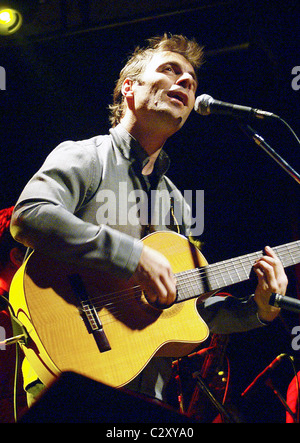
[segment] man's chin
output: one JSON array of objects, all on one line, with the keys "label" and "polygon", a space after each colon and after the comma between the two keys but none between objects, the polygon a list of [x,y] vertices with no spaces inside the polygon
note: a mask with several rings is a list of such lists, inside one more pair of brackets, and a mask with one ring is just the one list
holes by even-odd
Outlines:
[{"label": "man's chin", "polygon": [[160,122],[173,128],[173,133],[177,132],[184,124],[186,120],[186,118],[173,111],[173,112],[168,109],[161,109],[159,113],[160,115]]}]

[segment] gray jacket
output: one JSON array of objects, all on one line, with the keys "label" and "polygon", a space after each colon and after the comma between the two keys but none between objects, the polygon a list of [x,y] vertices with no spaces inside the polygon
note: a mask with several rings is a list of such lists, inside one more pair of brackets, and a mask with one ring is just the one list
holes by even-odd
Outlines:
[{"label": "gray jacket", "polygon": [[[136,142],[121,125],[110,131],[110,135],[98,136],[85,141],[76,142],[66,141],[51,152],[40,169],[27,184],[16,205],[12,220],[11,232],[16,239],[34,250],[40,250],[51,256],[56,256],[58,250],[62,259],[75,262],[88,267],[105,267],[124,277],[129,277],[135,270],[139,261],[142,246],[139,240],[149,231],[172,229],[173,220],[170,214],[170,200],[165,198],[156,199],[155,206],[151,212],[154,222],[151,224],[146,212],[148,188],[141,173],[142,167],[147,161],[147,157],[137,142]],[[189,209],[181,194],[164,174],[169,166],[168,156],[162,151],[156,162],[156,168],[158,184],[156,190],[161,197],[171,194],[176,200],[176,208],[180,207],[183,215],[180,230],[184,235],[188,233]],[[158,216],[161,212],[166,215],[169,226]],[[136,216],[138,211],[142,213],[142,225]],[[138,205],[136,199],[143,199]]]},{"label": "gray jacket", "polygon": [[[166,230],[170,229],[187,236],[190,231],[190,209],[181,193],[165,175],[169,165],[169,157],[162,150],[155,164],[154,182],[151,188],[151,182],[140,173],[148,158],[140,146],[120,124],[107,135],[99,136],[80,142],[66,141],[51,152],[39,170],[28,183],[17,201],[12,219],[11,231],[16,240],[35,250],[54,257],[59,253],[60,258],[77,264],[100,269],[104,268],[124,278],[130,277],[137,267],[143,245],[139,240],[150,231]],[[245,331],[262,325],[256,314],[256,306],[251,297],[244,303],[231,297],[225,298],[212,297],[199,306],[199,311],[213,333],[227,333]],[[159,398],[163,398],[162,390],[170,373],[170,364],[162,359],[154,359],[129,387]],[[154,202],[150,198],[152,190],[156,190]],[[176,207],[176,218],[173,212]]]}]

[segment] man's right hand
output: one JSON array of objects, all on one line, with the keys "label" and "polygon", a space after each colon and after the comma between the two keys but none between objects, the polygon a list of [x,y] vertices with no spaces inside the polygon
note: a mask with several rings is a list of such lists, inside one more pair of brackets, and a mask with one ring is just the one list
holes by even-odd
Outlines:
[{"label": "man's right hand", "polygon": [[143,244],[143,248],[139,263],[136,270],[131,279],[134,283],[140,285],[150,303],[155,303],[156,305],[169,306],[176,300],[176,281],[172,271],[171,265],[165,256],[159,252]]}]

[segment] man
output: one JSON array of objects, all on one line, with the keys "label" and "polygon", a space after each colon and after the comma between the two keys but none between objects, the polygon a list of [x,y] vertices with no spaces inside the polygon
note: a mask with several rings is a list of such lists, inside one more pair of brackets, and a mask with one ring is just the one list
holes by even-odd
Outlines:
[{"label": "man", "polygon": [[[182,36],[166,36],[151,39],[147,48],[136,50],[121,72],[114,93],[114,103],[111,107],[111,121],[113,127],[108,135],[94,137],[87,141],[62,143],[50,154],[41,168],[29,182],[17,202],[10,230],[16,239],[31,248],[53,257],[100,270],[104,268],[119,276],[133,281],[144,289],[150,303],[164,306],[169,305],[176,299],[176,282],[169,262],[163,255],[140,242],[141,238],[150,231],[167,230],[174,226],[187,237],[190,233],[189,209],[181,194],[165,175],[169,165],[168,157],[162,148],[167,139],[174,134],[183,126],[194,106],[197,83],[196,71],[202,63],[202,50],[194,40],[189,40]],[[280,311],[269,305],[268,301],[272,292],[286,294],[287,280],[282,265],[272,250],[268,247],[264,256],[253,265],[258,277],[258,285],[254,296],[245,304],[230,300],[201,306],[201,312],[213,331],[226,333],[254,328],[274,320]],[[140,206],[140,215],[133,221],[123,222],[126,215],[119,212],[126,189],[127,197],[135,192],[137,197],[151,196],[151,190],[163,191],[176,196],[176,208],[181,208],[181,215],[168,223],[159,218],[157,201],[150,201],[149,210],[145,217],[144,207]],[[129,385],[133,389],[164,400],[164,384],[170,374],[170,362],[161,358],[152,360],[141,374]],[[105,196],[113,196],[113,208],[105,205]],[[171,212],[170,208],[162,207],[162,213]],[[166,199],[161,205],[168,206]],[[111,209],[111,217],[106,216]]]}]

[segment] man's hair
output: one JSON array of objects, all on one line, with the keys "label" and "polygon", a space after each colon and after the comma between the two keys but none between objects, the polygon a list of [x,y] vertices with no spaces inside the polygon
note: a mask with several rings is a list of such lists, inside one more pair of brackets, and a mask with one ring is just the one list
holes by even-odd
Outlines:
[{"label": "man's hair", "polygon": [[203,48],[193,39],[189,39],[182,35],[171,35],[165,34],[162,36],[154,37],[148,40],[148,45],[143,48],[137,47],[121,71],[114,90],[113,97],[113,104],[109,106],[110,114],[110,122],[113,127],[119,123],[124,114],[126,108],[124,98],[122,94],[122,86],[125,79],[129,78],[134,81],[137,81],[144,71],[147,65],[155,53],[166,51],[178,53],[185,57],[187,60],[193,67],[196,72],[203,63]]}]

